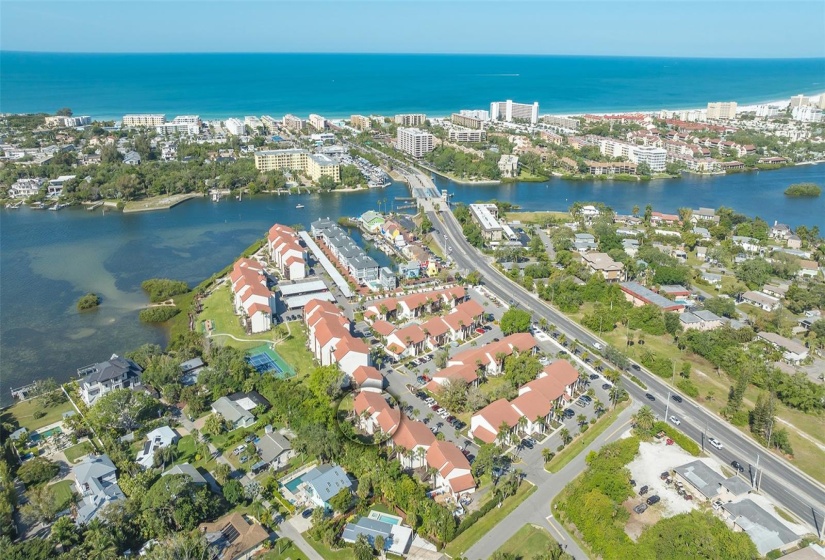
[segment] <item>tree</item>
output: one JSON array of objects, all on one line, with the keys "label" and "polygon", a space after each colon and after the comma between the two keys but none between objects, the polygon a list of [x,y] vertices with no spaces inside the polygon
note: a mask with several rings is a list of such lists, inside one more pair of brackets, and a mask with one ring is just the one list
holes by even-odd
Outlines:
[{"label": "tree", "polygon": [[238,505],[244,501],[244,495],[243,488],[239,481],[235,479],[229,479],[223,486],[222,493],[227,502],[233,505]]},{"label": "tree", "polygon": [[649,164],[643,161],[637,165],[637,174],[641,176],[647,176],[651,175],[652,171]]},{"label": "tree", "polygon": [[58,116],[66,116],[68,117],[73,115],[73,112],[71,108],[67,107],[63,107],[59,109],[54,113]]},{"label": "tree", "polygon": [[56,476],[59,472],[60,468],[58,464],[43,457],[35,457],[25,462],[18,470],[17,475],[26,486],[32,486],[41,484],[50,480]]},{"label": "tree", "polygon": [[645,405],[633,415],[633,420],[636,427],[641,431],[646,432],[650,432],[653,428],[655,421],[654,414],[649,406]]},{"label": "tree", "polygon": [[354,551],[353,552],[356,560],[372,560],[373,556],[373,548],[366,536],[367,535],[359,534],[353,546]]},{"label": "tree", "polygon": [[736,317],[736,309],[734,300],[731,298],[713,297],[705,300],[704,305],[705,309],[717,315],[732,318]]},{"label": "tree", "polygon": [[443,385],[439,393],[439,400],[446,409],[458,412],[462,412],[466,409],[468,382],[462,378],[451,378]]},{"label": "tree", "polygon": [[521,352],[509,358],[506,362],[504,369],[505,378],[515,387],[523,385],[534,379],[542,369],[542,366],[538,359],[529,352]]},{"label": "tree", "polygon": [[679,560],[690,558],[723,558],[733,560],[747,560],[759,557],[756,547],[745,532],[732,532],[724,522],[708,512],[692,511],[692,512],[662,519],[644,531],[638,541],[640,548],[648,552],[652,558]]},{"label": "tree", "polygon": [[215,474],[215,478],[219,484],[224,485],[228,480],[232,470],[230,465],[226,463],[221,462],[216,465],[214,473]]},{"label": "tree", "polygon": [[542,450],[542,456],[545,463],[547,463],[552,459],[554,455],[553,451],[549,448],[545,448],[543,449]]},{"label": "tree", "polygon": [[500,327],[505,336],[507,335],[529,331],[531,320],[531,314],[526,311],[512,307],[503,314],[500,323]]},{"label": "tree", "polygon": [[665,329],[670,335],[675,336],[683,330],[680,319],[680,315],[678,313],[670,312],[666,312],[664,315],[664,321]]},{"label": "tree", "polygon": [[59,511],[61,506],[53,489],[48,486],[37,486],[27,491],[26,495],[28,502],[20,508],[20,512],[24,520],[28,523],[47,523],[53,521]]},{"label": "tree", "polygon": [[137,428],[141,421],[155,414],[159,407],[158,401],[144,392],[127,389],[116,389],[98,399],[90,409],[87,418],[90,425],[99,433],[106,433],[110,432],[124,434]]},{"label": "tree", "polygon": [[466,277],[467,283],[471,285],[477,285],[481,283],[481,274],[477,271],[473,269]]},{"label": "tree", "polygon": [[222,416],[218,413],[214,413],[209,415],[204,422],[204,432],[214,435],[218,435],[222,433],[226,427],[226,423]]},{"label": "tree", "polygon": [[565,427],[564,427],[559,431],[559,435],[562,441],[562,445],[567,445],[572,439],[572,437],[569,430]]},{"label": "tree", "polygon": [[442,348],[435,352],[433,360],[436,367],[440,369],[444,369],[448,363],[449,354],[447,350]]},{"label": "tree", "polygon": [[352,501],[352,496],[348,488],[342,488],[339,492],[329,499],[329,503],[335,511],[342,513],[347,512],[350,508]]}]

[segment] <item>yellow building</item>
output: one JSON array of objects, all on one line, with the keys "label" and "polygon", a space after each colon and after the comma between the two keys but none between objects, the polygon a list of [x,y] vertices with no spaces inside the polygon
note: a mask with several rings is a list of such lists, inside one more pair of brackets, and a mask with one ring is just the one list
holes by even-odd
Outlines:
[{"label": "yellow building", "polygon": [[263,150],[255,153],[255,167],[262,172],[282,169],[296,171],[304,173],[316,182],[323,176],[330,176],[336,183],[340,181],[340,163],[324,155],[310,153],[306,150],[300,149],[284,149],[282,150]]},{"label": "yellow building", "polygon": [[352,115],[350,119],[351,124],[353,128],[360,130],[370,130],[372,127],[372,122],[370,118],[362,115]]}]

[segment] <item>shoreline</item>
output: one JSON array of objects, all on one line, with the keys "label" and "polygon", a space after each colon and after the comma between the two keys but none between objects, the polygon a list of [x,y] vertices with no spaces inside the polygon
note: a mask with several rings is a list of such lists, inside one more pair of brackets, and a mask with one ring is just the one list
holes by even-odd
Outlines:
[{"label": "shoreline", "polygon": [[123,214],[146,212],[161,210],[168,210],[190,199],[205,196],[201,193],[184,193],[186,194],[159,197],[152,199],[145,199],[137,201],[130,201],[126,203],[122,211]]}]

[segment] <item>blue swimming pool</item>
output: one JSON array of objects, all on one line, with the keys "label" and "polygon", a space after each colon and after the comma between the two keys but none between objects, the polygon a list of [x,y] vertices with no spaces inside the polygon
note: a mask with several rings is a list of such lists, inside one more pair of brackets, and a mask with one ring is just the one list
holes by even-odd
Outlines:
[{"label": "blue swimming pool", "polygon": [[298,486],[302,483],[302,478],[303,477],[299,476],[289,482],[284,484],[284,487],[288,489],[291,493],[296,494]]}]

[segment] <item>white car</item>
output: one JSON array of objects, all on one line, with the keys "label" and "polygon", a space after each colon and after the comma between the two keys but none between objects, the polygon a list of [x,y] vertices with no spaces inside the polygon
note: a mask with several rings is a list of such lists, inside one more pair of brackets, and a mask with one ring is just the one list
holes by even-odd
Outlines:
[{"label": "white car", "polygon": [[721,450],[723,448],[723,444],[718,440],[716,438],[710,437],[708,441],[709,441],[710,445],[711,445],[716,448]]},{"label": "white car", "polygon": [[670,421],[675,425],[680,425],[681,422],[680,421],[676,416],[672,415],[669,418]]},{"label": "white car", "polygon": [[602,344],[598,342],[596,342],[595,341],[594,346],[597,350],[602,350]]}]

